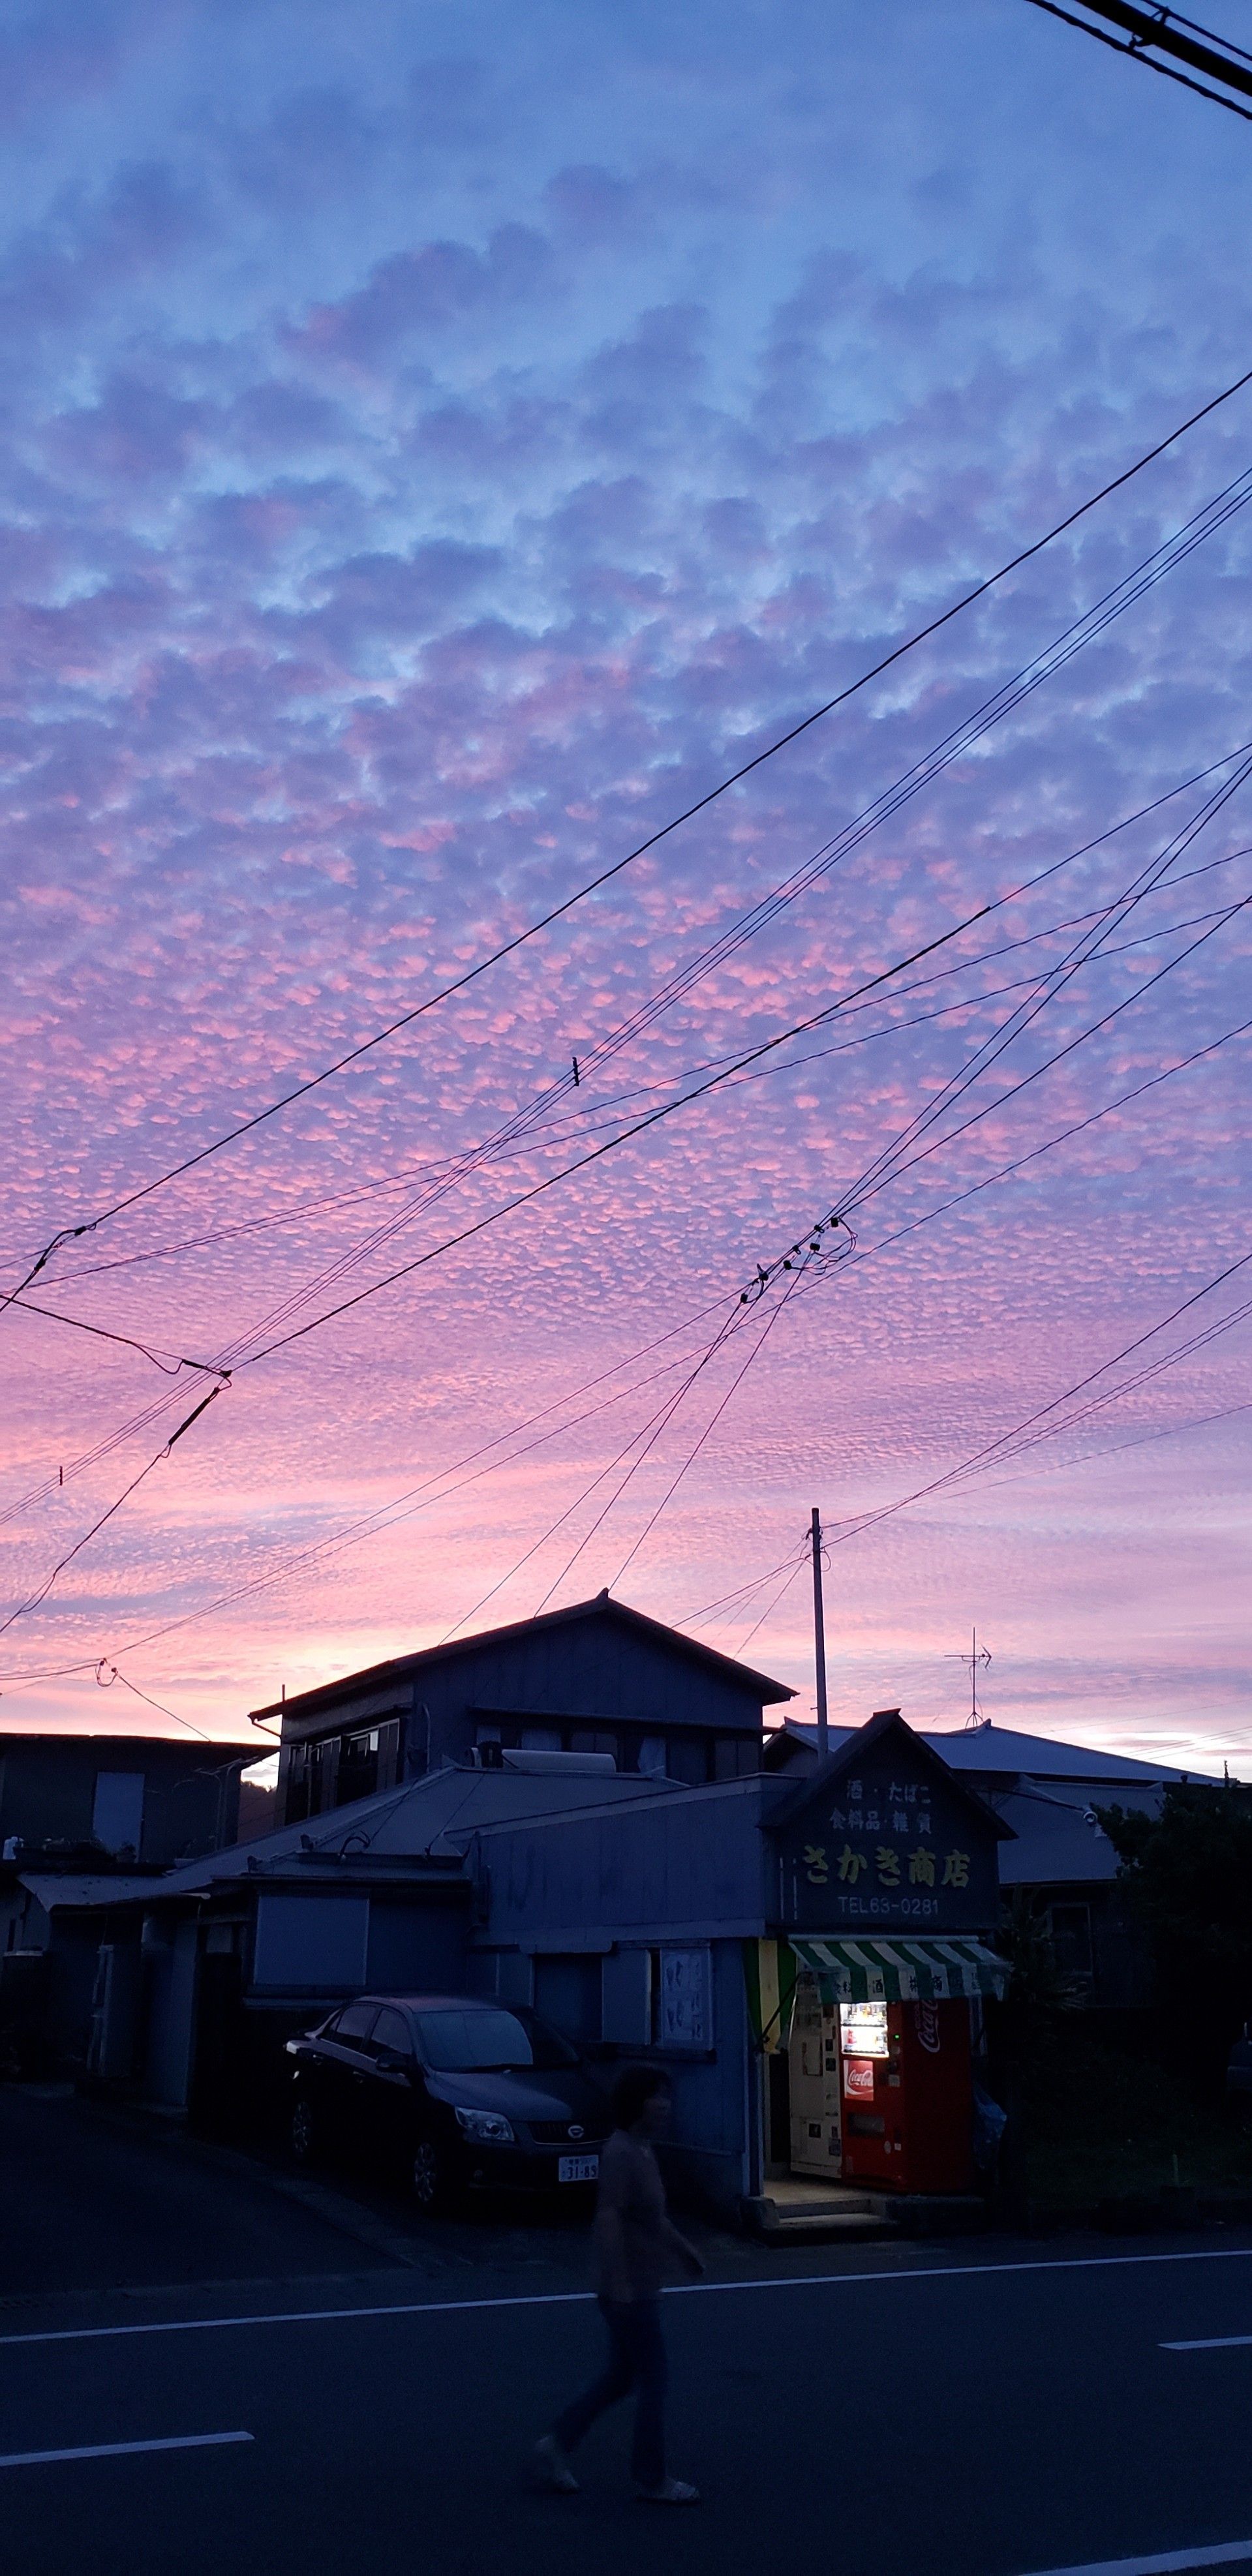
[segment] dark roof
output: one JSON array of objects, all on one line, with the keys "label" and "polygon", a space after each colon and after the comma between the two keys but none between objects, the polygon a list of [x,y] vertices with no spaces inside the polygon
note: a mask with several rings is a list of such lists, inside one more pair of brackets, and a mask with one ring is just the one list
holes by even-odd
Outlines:
[{"label": "dark roof", "polygon": [[928,1741],[909,1726],[897,1709],[876,1712],[861,1728],[851,1731],[844,1743],[816,1771],[807,1773],[794,1795],[767,1820],[767,1830],[779,1829],[827,1791],[841,1775],[858,1765],[885,1735],[897,1733],[905,1737],[926,1768],[942,1779],[948,1792],[978,1815],[984,1825],[1002,1839],[1015,1839],[1013,1829],[1003,1822],[987,1802],[950,1766]]},{"label": "dark roof", "polygon": [[[1059,1739],[1040,1737],[984,1721],[974,1728],[923,1730],[917,1738],[941,1754],[949,1769],[1013,1778],[1021,1775],[1092,1782],[1129,1783],[1191,1782],[1201,1785],[1221,1785],[1214,1775],[1111,1753]],[[817,1724],[788,1717],[770,1733],[767,1744],[784,1737],[816,1751]],[[855,1730],[831,1726],[831,1746],[840,1750]]]},{"label": "dark roof", "polygon": [[236,1758],[250,1765],[260,1758],[255,1740],[199,1739],[192,1741],[183,1736],[167,1736],[151,1733],[124,1735],[65,1731],[53,1725],[41,1730],[10,1731],[0,1723],[0,1757],[9,1749],[45,1749],[52,1743],[75,1749],[90,1748],[96,1756],[104,1752],[138,1758],[147,1753],[175,1749],[203,1764],[215,1755],[224,1763]]},{"label": "dark roof", "polygon": [[332,1705],[348,1692],[377,1687],[492,1645],[597,1619],[608,1620],[663,1644],[667,1649],[732,1678],[737,1686],[763,1704],[783,1703],[796,1695],[792,1689],[650,1617],[602,1593],[594,1599],[396,1658],[249,1712],[253,1721],[297,1711],[308,1714]]}]

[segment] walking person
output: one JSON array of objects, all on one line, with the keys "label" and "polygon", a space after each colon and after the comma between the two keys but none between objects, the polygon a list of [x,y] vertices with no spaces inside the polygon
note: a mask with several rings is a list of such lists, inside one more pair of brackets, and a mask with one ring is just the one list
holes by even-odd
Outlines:
[{"label": "walking person", "polygon": [[613,2092],[614,2129],[602,2152],[594,2232],[599,2266],[599,2303],[609,2338],[608,2364],[600,2378],[562,2414],[536,2447],[535,2462],[538,2481],[555,2492],[578,2492],[569,2457],[600,2414],[636,2390],[632,2472],[642,2500],[681,2506],[700,2501],[697,2488],[666,2474],[664,2416],[667,2368],[660,2316],[660,2294],[667,2275],[679,2267],[694,2279],[704,2273],[702,2258],[670,2222],[653,2144],[667,2129],[672,2105],[669,2080],[660,2070],[635,2067],[621,2073]]}]

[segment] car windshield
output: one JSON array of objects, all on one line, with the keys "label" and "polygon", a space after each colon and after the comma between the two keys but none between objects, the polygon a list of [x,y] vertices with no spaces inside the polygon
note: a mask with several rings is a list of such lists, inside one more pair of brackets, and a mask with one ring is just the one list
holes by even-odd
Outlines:
[{"label": "car windshield", "polygon": [[576,2066],[577,2054],[566,2042],[527,2012],[499,2009],[460,2010],[446,2009],[417,2016],[418,2043],[426,2063],[435,2071],[505,2071]]}]

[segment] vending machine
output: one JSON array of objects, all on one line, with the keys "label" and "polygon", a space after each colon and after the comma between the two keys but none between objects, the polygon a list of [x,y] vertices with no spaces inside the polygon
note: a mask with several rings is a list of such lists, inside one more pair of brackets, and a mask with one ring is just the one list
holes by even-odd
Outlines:
[{"label": "vending machine", "polygon": [[843,2179],[910,2192],[955,2192],[973,2189],[972,2118],[972,2076],[969,2006],[963,2001],[850,2004],[839,2006],[843,2102]]},{"label": "vending machine", "polygon": [[797,1984],[789,2048],[790,2160],[792,2170],[831,2181],[840,2179],[841,2135],[839,2005],[823,2001],[815,1981],[802,1978]]}]

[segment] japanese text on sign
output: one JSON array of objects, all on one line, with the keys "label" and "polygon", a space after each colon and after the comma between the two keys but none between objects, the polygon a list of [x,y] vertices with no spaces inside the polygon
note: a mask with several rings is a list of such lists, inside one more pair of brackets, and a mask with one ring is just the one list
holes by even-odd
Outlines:
[{"label": "japanese text on sign", "polygon": [[[908,1852],[880,1843],[872,1853],[858,1849],[847,1841],[833,1856],[833,1875],[841,1885],[857,1887],[866,1876],[885,1889],[902,1886],[902,1863],[907,1863],[907,1883],[911,1886],[935,1887],[938,1857],[934,1851],[920,1844]],[[806,1843],[803,1856],[805,1878],[812,1887],[825,1887],[832,1878],[832,1861],[826,1844]],[[943,1856],[941,1886],[962,1890],[969,1886],[970,1855],[954,1849]]]}]

